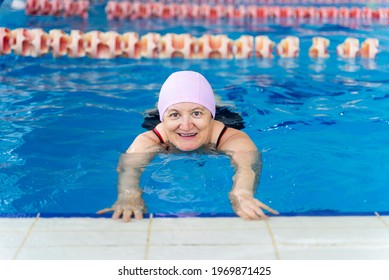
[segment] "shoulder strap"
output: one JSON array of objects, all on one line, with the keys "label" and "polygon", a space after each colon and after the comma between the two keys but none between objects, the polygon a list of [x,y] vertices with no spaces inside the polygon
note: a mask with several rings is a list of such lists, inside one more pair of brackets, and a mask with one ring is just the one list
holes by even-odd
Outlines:
[{"label": "shoulder strap", "polygon": [[162,145],[163,144],[165,143],[163,138],[159,132],[156,128],[152,128],[154,129],[152,130],[156,135],[159,139]]},{"label": "shoulder strap", "polygon": [[222,137],[228,128],[229,127],[225,126],[224,127],[220,133],[217,140],[216,144],[216,148],[217,150],[220,143],[220,141]]}]

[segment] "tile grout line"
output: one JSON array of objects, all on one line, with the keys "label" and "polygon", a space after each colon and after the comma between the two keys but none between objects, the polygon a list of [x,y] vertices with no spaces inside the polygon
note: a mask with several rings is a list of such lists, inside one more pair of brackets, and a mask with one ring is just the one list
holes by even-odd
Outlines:
[{"label": "tile grout line", "polygon": [[275,255],[277,260],[280,260],[281,259],[280,256],[277,245],[274,235],[270,226],[270,223],[265,218],[266,227],[271,239],[274,250]]},{"label": "tile grout line", "polygon": [[149,217],[149,222],[147,232],[146,242],[145,251],[144,260],[148,260],[149,258],[150,241],[151,235],[152,224],[153,218],[153,214],[151,213]]},{"label": "tile grout line", "polygon": [[18,256],[21,250],[24,246],[34,227],[39,220],[40,218],[40,213],[38,213],[33,222],[30,226],[28,230],[19,247],[12,259],[15,260]]},{"label": "tile grout line", "polygon": [[374,212],[374,213],[381,222],[388,228],[389,228],[389,224],[384,221],[381,216],[380,216],[378,212]]}]

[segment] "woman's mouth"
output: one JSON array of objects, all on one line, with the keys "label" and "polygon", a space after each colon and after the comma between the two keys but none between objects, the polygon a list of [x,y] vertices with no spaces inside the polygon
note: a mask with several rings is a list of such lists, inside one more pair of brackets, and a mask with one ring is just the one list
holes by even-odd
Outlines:
[{"label": "woman's mouth", "polygon": [[179,136],[184,137],[193,137],[197,135],[197,133],[178,133]]}]

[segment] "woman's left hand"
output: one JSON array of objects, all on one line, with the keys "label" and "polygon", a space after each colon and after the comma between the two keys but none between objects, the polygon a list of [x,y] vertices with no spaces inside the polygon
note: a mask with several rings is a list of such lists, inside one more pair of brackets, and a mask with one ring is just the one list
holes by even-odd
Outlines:
[{"label": "woman's left hand", "polygon": [[269,217],[264,213],[263,209],[273,214],[278,215],[279,213],[275,210],[271,208],[257,199],[254,198],[252,194],[246,193],[235,193],[231,192],[229,195],[232,206],[234,210],[237,215],[244,219],[251,220],[265,219]]}]

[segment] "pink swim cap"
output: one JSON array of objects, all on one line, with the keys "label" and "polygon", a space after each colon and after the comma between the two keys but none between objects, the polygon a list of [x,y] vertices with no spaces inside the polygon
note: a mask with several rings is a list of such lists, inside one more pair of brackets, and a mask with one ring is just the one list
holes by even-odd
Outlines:
[{"label": "pink swim cap", "polygon": [[171,74],[161,87],[158,104],[158,108],[161,122],[163,119],[163,115],[170,105],[185,102],[190,102],[200,104],[209,110],[214,118],[216,109],[214,93],[209,83],[204,76],[199,73],[192,71],[179,71]]}]

